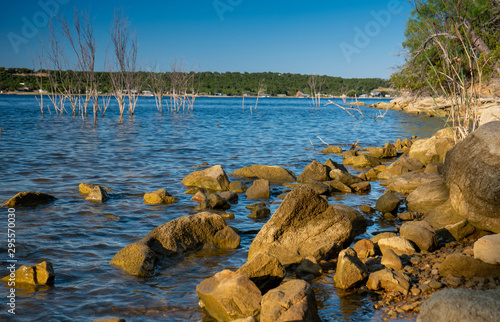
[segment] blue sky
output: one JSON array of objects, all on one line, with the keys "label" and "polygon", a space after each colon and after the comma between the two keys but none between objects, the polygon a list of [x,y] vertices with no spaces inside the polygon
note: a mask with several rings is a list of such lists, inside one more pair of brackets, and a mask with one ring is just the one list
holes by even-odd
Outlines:
[{"label": "blue sky", "polygon": [[406,0],[361,1],[311,0],[264,1],[260,0],[211,0],[183,1],[179,0],[151,1],[123,0],[119,1],[33,0],[4,2],[0,9],[0,66],[33,68],[32,58],[47,34],[47,12],[56,11],[58,16],[72,17],[74,8],[88,11],[90,16],[94,18],[94,28],[98,48],[97,69],[104,70],[106,52],[109,47],[109,33],[113,16],[114,8],[123,8],[132,26],[137,31],[140,64],[147,70],[152,63],[166,71],[174,60],[182,60],[186,67],[200,71],[273,72],[329,75],[349,78],[360,77],[375,77],[388,78],[396,65],[402,64],[402,58],[396,55],[401,52],[405,26],[410,10]]}]

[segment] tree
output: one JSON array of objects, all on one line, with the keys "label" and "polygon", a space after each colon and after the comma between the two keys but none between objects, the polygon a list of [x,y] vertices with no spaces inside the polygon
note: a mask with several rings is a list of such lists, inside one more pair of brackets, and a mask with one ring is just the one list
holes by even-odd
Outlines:
[{"label": "tree", "polygon": [[472,53],[472,60],[478,60],[478,65],[483,66],[484,76],[491,76],[500,75],[500,66],[498,62],[500,55],[500,0],[412,0],[414,9],[407,24],[405,34],[406,39],[403,44],[406,62],[391,78],[395,86],[399,88],[405,88],[416,93],[432,93],[432,87],[439,87],[439,83],[444,80],[444,75],[435,75],[434,69],[450,68],[450,63],[446,56],[450,56],[461,63],[461,67],[466,77],[470,79],[475,71],[471,70],[466,58]]}]

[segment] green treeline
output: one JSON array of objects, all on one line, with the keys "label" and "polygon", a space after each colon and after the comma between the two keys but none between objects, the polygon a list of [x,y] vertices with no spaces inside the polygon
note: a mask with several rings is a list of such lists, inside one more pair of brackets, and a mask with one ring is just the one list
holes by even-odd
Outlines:
[{"label": "green treeline", "polygon": [[[265,84],[265,94],[276,96],[280,94],[295,96],[298,91],[311,95],[311,89],[309,85],[310,75],[305,75],[285,73],[250,73],[228,72],[224,73],[212,72],[193,73],[192,85],[198,93],[214,95],[218,93],[229,96],[246,94],[254,95],[258,92],[259,84]],[[339,95],[346,94],[350,96],[368,94],[373,90],[380,87],[386,88],[390,86],[390,81],[379,78],[356,78],[348,79],[339,77],[323,76],[317,76],[316,85],[316,92],[328,95]],[[8,68],[0,67],[0,91],[15,91],[21,89],[32,91],[37,91],[41,87],[45,90],[50,91],[50,81],[47,75],[52,73],[45,71],[40,72],[25,68]],[[95,72],[98,80],[98,90],[103,93],[112,92],[111,80],[108,72]],[[138,91],[151,90],[151,72],[137,72],[141,81]],[[155,74],[165,77],[167,88],[171,73]],[[60,78],[66,79],[65,74],[70,72],[62,72],[63,74]],[[81,87],[78,91],[83,94],[85,89]]]}]

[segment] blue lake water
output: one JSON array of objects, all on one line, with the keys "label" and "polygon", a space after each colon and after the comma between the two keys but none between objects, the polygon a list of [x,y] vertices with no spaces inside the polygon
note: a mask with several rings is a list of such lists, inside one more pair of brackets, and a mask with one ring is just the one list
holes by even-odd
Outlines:
[{"label": "blue lake water", "polygon": [[[340,109],[330,105],[315,110],[306,99],[260,98],[256,112],[250,113],[249,106],[255,104],[255,99],[247,98],[242,111],[242,98],[197,98],[192,114],[158,114],[153,98],[139,98],[135,116],[125,116],[120,122],[116,103],[112,103],[105,117],[84,120],[70,116],[42,115],[33,96],[1,96],[0,100],[0,199],[2,203],[21,191],[38,191],[52,194],[58,198],[54,203],[33,208],[16,209],[16,253],[19,265],[33,265],[45,260],[52,262],[56,273],[55,286],[16,292],[16,320],[34,320],[55,321],[76,320],[87,321],[108,315],[124,317],[129,321],[212,321],[199,307],[195,289],[201,281],[224,269],[237,269],[245,263],[249,246],[256,233],[243,234],[240,248],[232,252],[197,253],[149,278],[134,278],[109,265],[111,258],[123,247],[141,238],[155,227],[181,216],[194,213],[195,202],[190,200],[181,181],[187,174],[200,169],[192,167],[206,162],[210,165],[221,164],[227,173],[252,164],[280,165],[299,174],[313,159],[324,163],[328,158],[341,163],[341,156],[323,154],[311,149],[310,139],[318,150],[326,147],[317,137],[331,144],[351,144],[357,141],[362,147],[377,146],[414,135],[425,137],[433,134],[444,125],[441,120],[397,111],[388,111],[383,121],[374,122],[368,114],[377,115],[379,110],[363,108],[367,121],[356,120]],[[338,292],[333,285],[333,272],[312,281],[323,320],[377,320],[372,295]],[[245,206],[256,202],[240,194],[240,200],[230,208],[236,217],[227,223],[244,232],[259,230],[266,221],[248,219],[249,211]],[[87,202],[77,190],[80,182],[98,183],[113,190],[110,200],[101,204]],[[376,182],[368,195],[344,194],[330,198],[330,203],[342,203],[357,208],[363,204],[373,205],[384,190]],[[163,188],[180,199],[178,203],[168,206],[148,206],[143,203],[143,193]],[[7,276],[7,209],[0,207],[0,257],[2,261],[0,276]],[[280,200],[276,197],[286,188],[273,186],[273,195],[269,202],[272,213],[278,208]],[[370,232],[391,226],[383,221],[375,220],[363,237],[371,237]],[[0,307],[0,320],[13,318],[3,303]],[[0,298],[6,299],[8,288],[0,285]],[[349,169],[354,175],[360,171]]]}]

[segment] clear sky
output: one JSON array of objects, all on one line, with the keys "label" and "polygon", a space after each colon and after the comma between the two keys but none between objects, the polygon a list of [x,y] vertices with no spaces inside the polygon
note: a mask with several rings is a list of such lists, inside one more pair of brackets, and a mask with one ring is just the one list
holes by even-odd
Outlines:
[{"label": "clear sky", "polygon": [[147,1],[128,0],[114,1],[99,0],[27,0],[23,1],[2,1],[0,8],[0,66],[34,68],[32,57],[40,45],[40,39],[47,36],[47,11],[71,18],[75,7],[81,10],[87,10],[94,21],[96,40],[98,48],[97,69],[104,70],[106,52],[110,46],[109,36],[114,8],[123,8],[133,28],[137,30],[140,64],[147,70],[152,62],[166,71],[174,60],[181,60],[196,71],[273,72],[328,75],[350,78],[361,77],[375,77],[388,78],[396,65],[402,64],[402,58],[396,55],[401,52],[405,25],[410,9],[406,0],[361,0],[357,1],[317,0],[266,0],[183,0]]}]

